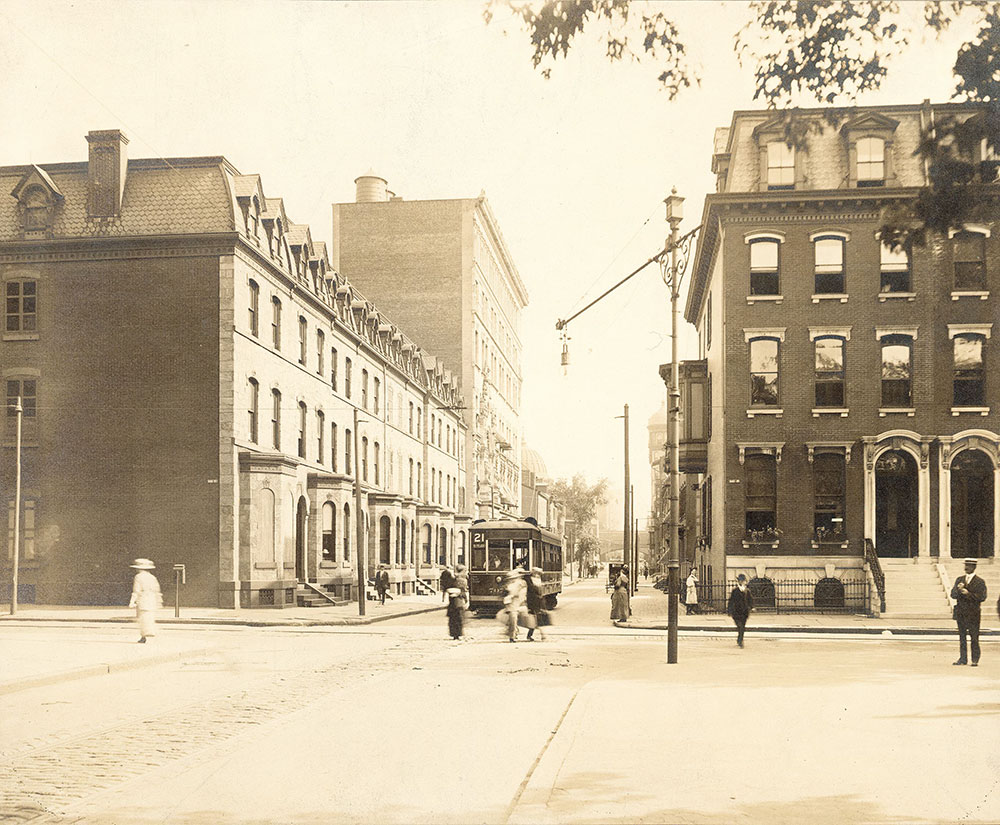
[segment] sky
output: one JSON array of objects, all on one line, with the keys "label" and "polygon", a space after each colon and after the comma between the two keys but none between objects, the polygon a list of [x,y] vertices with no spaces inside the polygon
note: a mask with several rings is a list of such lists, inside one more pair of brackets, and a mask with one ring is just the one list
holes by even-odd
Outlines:
[{"label": "sky", "polygon": [[[584,36],[546,79],[532,67],[529,38],[502,8],[487,26],[481,1],[357,2],[92,0],[88,2],[0,1],[0,165],[86,161],[88,130],[122,128],[131,158],[224,155],[244,174],[259,173],[267,197],[283,197],[291,221],[310,224],[313,238],[331,243],[331,203],[354,200],[354,178],[373,169],[403,199],[474,197],[485,191],[530,297],[522,327],[522,427],[527,444],[541,454],[552,477],[609,478],[614,496],[623,487],[623,406],[629,404],[631,473],[637,514],[647,514],[650,497],[646,423],[666,397],[657,367],[670,359],[669,295],[656,267],[650,267],[568,325],[570,364],[564,375],[555,321],[568,317],[662,248],[667,231],[663,201],[674,187],[685,200],[682,233],[696,227],[714,180],[710,170],[714,129],[729,125],[733,109],[762,108],[753,101],[752,66],[739,67],[732,39],[748,18],[745,3],[658,2],[677,25],[702,82],[670,102],[651,63],[608,63],[598,40]],[[950,100],[957,30],[940,41],[915,41],[896,61],[882,90],[858,98],[862,105]],[[695,332],[681,320],[680,358],[697,357]],[[917,18],[922,3],[903,4]]]}]

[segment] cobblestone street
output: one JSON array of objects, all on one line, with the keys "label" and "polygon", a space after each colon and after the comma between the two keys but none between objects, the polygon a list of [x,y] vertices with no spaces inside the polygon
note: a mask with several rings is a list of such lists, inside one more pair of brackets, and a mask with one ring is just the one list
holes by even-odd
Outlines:
[{"label": "cobblestone street", "polygon": [[[373,629],[313,628],[163,629],[156,643],[214,648],[173,662],[23,690],[0,697],[3,748],[0,761],[0,821],[48,823],[226,823],[427,822],[570,822],[797,823],[805,809],[812,823],[1000,821],[1000,799],[995,788],[995,754],[1000,751],[1000,705],[990,699],[1000,668],[989,641],[978,670],[953,668],[954,640],[818,636],[806,640],[754,632],[741,652],[728,634],[682,635],[680,664],[665,665],[663,636],[610,628],[603,587],[587,582],[556,612],[557,623],[544,643],[507,645],[490,618],[471,621],[469,641],[446,641],[440,613],[392,620]],[[34,638],[40,650],[132,639],[130,627],[5,627],[0,637]],[[977,746],[969,753],[955,728],[976,731]],[[735,731],[746,747],[730,746]]]}]

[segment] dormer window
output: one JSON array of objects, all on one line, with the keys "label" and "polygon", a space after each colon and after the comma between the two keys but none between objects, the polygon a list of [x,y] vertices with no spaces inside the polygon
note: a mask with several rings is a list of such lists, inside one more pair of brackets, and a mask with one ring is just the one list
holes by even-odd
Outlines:
[{"label": "dormer window", "polygon": [[49,175],[37,166],[32,166],[10,193],[17,201],[17,206],[24,238],[45,238],[50,236],[55,216],[55,206],[64,198]]},{"label": "dormer window", "polygon": [[248,210],[248,234],[255,238],[259,237],[260,204],[255,196]]},{"label": "dormer window", "polygon": [[878,138],[867,137],[857,140],[857,187],[870,187],[885,186],[885,142]]},{"label": "dormer window", "polygon": [[767,144],[767,190],[786,190],[795,188],[795,149],[782,141],[775,141]]},{"label": "dormer window", "polygon": [[848,165],[848,186],[855,188],[890,186],[894,184],[894,171],[892,161],[892,141],[899,122],[876,112],[868,112],[848,121],[840,130],[846,144]]}]

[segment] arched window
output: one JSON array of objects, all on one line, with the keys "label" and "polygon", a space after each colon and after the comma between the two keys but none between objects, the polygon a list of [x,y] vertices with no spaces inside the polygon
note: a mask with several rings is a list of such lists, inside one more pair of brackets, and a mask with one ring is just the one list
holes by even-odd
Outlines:
[{"label": "arched window", "polygon": [[425,563],[430,564],[432,561],[432,529],[430,524],[425,524],[422,529],[423,537],[423,559]]},{"label": "arched window", "polygon": [[901,247],[894,249],[883,242],[880,246],[880,293],[911,292],[910,259],[910,252],[909,247]]},{"label": "arched window", "polygon": [[331,438],[331,467],[332,471],[337,472],[338,462],[338,438],[337,425],[335,422],[331,422],[330,434]]},{"label": "arched window", "polygon": [[259,332],[259,286],[254,280],[249,280],[249,328],[252,335],[257,338]]},{"label": "arched window", "polygon": [[856,167],[858,187],[877,187],[884,186],[886,177],[885,160],[885,143],[881,138],[865,137],[858,140],[856,145],[857,157]]},{"label": "arched window", "polygon": [[795,189],[795,148],[782,141],[773,141],[767,144],[767,190],[776,190]]},{"label": "arched window", "polygon": [[402,517],[401,521],[400,536],[400,564],[407,564],[407,537],[408,525],[406,519]]},{"label": "arched window", "polygon": [[350,358],[345,358],[344,383],[345,391],[345,395],[349,400],[352,395],[352,362]]},{"label": "arched window", "polygon": [[275,450],[281,450],[281,392],[276,388],[272,390],[272,445]]},{"label": "arched window", "polygon": [[984,358],[985,336],[978,333],[961,333],[954,336],[953,342],[954,364],[953,395],[953,405],[957,407],[964,406],[985,406],[985,381]]},{"label": "arched window", "polygon": [[826,577],[818,581],[814,589],[814,604],[816,608],[843,608],[845,604],[845,591],[843,583],[838,579],[830,577]]},{"label": "arched window", "polygon": [[771,238],[764,238],[750,241],[750,295],[780,295],[779,241]]},{"label": "arched window", "polygon": [[368,409],[368,379],[369,377],[367,369],[362,369],[361,400],[362,408],[366,410]]},{"label": "arched window", "polygon": [[324,442],[325,434],[325,416],[322,410],[317,410],[316,415],[317,451],[317,461],[322,464],[325,457],[325,446]]},{"label": "arched window", "polygon": [[332,502],[327,501],[323,504],[322,511],[322,554],[324,559],[335,561],[335,556],[336,538],[335,534],[336,520],[336,509]]},{"label": "arched window", "polygon": [[814,340],[815,354],[815,403],[817,407],[843,407],[845,403],[845,338],[837,336],[819,336]]},{"label": "arched window", "polygon": [[764,577],[763,578],[755,577],[748,582],[748,587],[754,608],[772,608],[776,607],[775,588],[774,582],[770,578]]},{"label": "arched window", "polygon": [[396,529],[394,548],[394,561],[397,565],[401,563],[401,519],[396,516],[395,523],[395,531]]},{"label": "arched window", "polygon": [[750,366],[750,406],[777,406],[779,402],[779,339],[763,337],[749,340]]},{"label": "arched window", "polygon": [[448,533],[446,528],[440,526],[439,531],[438,564],[442,566],[446,565],[448,562],[447,550],[448,546]]},{"label": "arched window", "polygon": [[349,504],[345,503],[343,508],[344,512],[343,525],[343,561],[350,561],[351,556],[350,552],[351,532],[351,513]]},{"label": "arched window", "polygon": [[373,442],[373,458],[374,480],[375,485],[380,485],[380,446],[379,442]]},{"label": "arched window", "polygon": [[364,435],[361,440],[361,471],[362,475],[361,477],[363,481],[368,481],[368,438]]},{"label": "arched window", "polygon": [[905,335],[887,335],[881,338],[881,407],[909,408],[912,404],[911,382],[912,378],[912,337]]},{"label": "arched window", "polygon": [[305,402],[299,402],[298,406],[299,410],[299,426],[297,446],[297,453],[300,458],[306,458],[307,408]]},{"label": "arched window", "polygon": [[276,296],[272,296],[272,342],[275,350],[281,350],[281,316],[282,308],[280,299]]},{"label": "arched window", "polygon": [[844,294],[846,290],[845,267],[844,262],[846,241],[844,237],[836,236],[818,236],[814,240],[815,280],[815,294]]},{"label": "arched window", "polygon": [[299,316],[299,363],[304,366],[307,362],[307,319],[303,316]]},{"label": "arched window", "polygon": [[466,564],[466,533],[462,530],[458,535],[458,542],[459,540],[457,562],[461,564]]},{"label": "arched window", "polygon": [[383,564],[390,564],[392,560],[390,555],[391,545],[391,522],[389,516],[382,516],[379,521],[379,561]]},{"label": "arched window", "polygon": [[325,371],[325,353],[326,349],[325,342],[325,333],[321,330],[316,330],[317,367],[316,371],[318,375],[323,375]]},{"label": "arched window", "polygon": [[972,231],[962,231],[956,233],[952,239],[953,247],[954,287],[956,291],[986,291],[985,234]]},{"label": "arched window", "polygon": [[257,444],[258,438],[259,391],[259,385],[256,379],[252,378],[248,378],[249,394],[248,413],[249,435],[250,441]]}]

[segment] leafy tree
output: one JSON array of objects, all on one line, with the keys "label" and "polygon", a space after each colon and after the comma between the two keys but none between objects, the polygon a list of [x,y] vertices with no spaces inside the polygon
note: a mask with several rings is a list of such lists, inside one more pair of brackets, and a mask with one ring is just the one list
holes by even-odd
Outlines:
[{"label": "leafy tree", "polygon": [[[911,41],[915,33],[908,17],[895,0],[812,2],[801,0],[756,0],[747,5],[747,23],[734,35],[734,48],[742,66],[754,66],[755,98],[770,108],[784,108],[787,143],[800,146],[807,138],[809,129],[790,106],[799,99],[829,106],[855,103],[858,94],[880,88],[892,61]],[[956,80],[954,99],[984,104],[985,114],[970,121],[949,120],[938,123],[926,133],[918,151],[928,162],[929,184],[914,202],[887,212],[882,236],[890,241],[923,240],[926,229],[941,231],[996,211],[994,196],[980,185],[974,150],[984,138],[989,150],[1000,156],[1000,2],[924,2],[922,27],[937,35],[958,21],[970,27],[971,34],[958,50],[953,70]],[[488,23],[503,6],[527,29],[533,49],[532,61],[548,78],[554,62],[566,55],[585,33],[594,34],[604,41],[608,60],[652,61],[658,69],[658,81],[670,100],[700,81],[678,27],[666,16],[670,5],[636,0],[545,0],[542,4],[517,0],[488,0],[484,15]]]},{"label": "leafy tree", "polygon": [[571,559],[576,562],[579,568],[586,553],[594,548],[586,539],[592,538],[596,544],[597,539],[592,525],[596,515],[597,507],[606,502],[608,482],[605,478],[590,486],[582,474],[575,474],[571,480],[559,479],[551,485],[550,490],[554,497],[565,506],[566,518],[572,520],[572,527],[569,538],[570,546],[569,551]]}]

